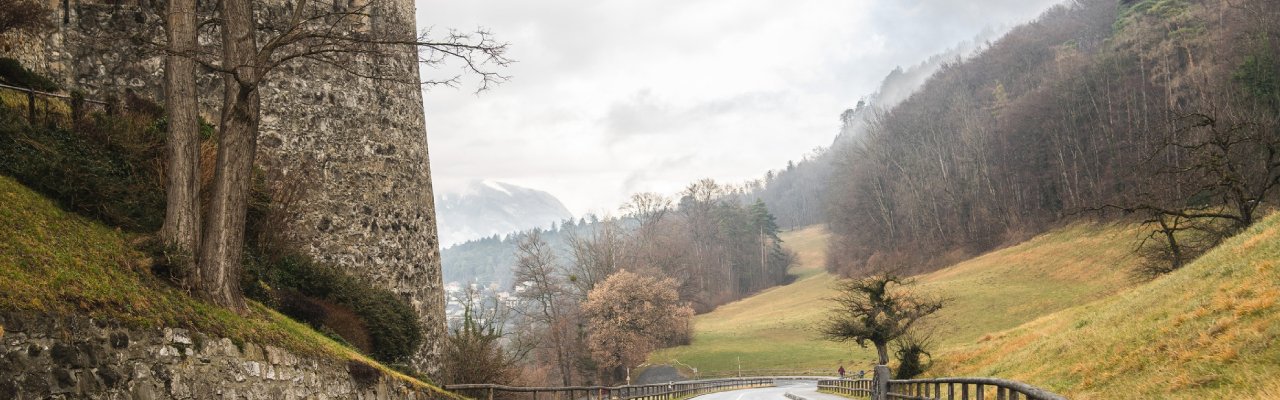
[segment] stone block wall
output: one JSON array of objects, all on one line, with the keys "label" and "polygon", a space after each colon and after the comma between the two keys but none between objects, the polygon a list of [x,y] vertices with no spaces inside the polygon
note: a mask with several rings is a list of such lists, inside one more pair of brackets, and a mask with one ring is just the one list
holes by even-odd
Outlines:
[{"label": "stone block wall", "polygon": [[[294,205],[290,224],[285,228],[298,250],[400,294],[418,311],[427,341],[412,364],[420,370],[434,376],[445,333],[444,298],[421,91],[417,85],[358,78],[329,65],[299,59],[273,71],[262,87],[262,115],[257,160],[272,180],[304,182],[307,187]],[[104,2],[92,0],[53,2],[56,31],[32,37],[8,38],[4,56],[14,57],[65,86],[98,98],[128,90],[159,100],[162,89],[163,60],[158,50],[146,42],[164,43],[160,1]],[[411,37],[414,33],[414,3],[410,0],[372,0],[369,28],[374,33]],[[347,61],[376,65],[382,73],[397,75],[414,82],[418,77],[417,51],[407,48],[386,58],[352,57]],[[216,73],[200,74],[202,116],[216,125],[220,110],[222,85]],[[216,31],[205,29],[200,39],[201,43],[216,43]],[[217,2],[200,2],[206,19]],[[284,1],[270,0],[259,4],[264,8],[282,5]]]},{"label": "stone block wall", "polygon": [[237,344],[228,339],[212,337],[182,329],[130,329],[111,322],[78,317],[53,317],[9,314],[0,317],[0,398],[17,400],[40,399],[234,399],[257,400],[330,399],[428,399],[444,397],[359,364],[346,361],[301,357],[279,348],[248,343]]}]

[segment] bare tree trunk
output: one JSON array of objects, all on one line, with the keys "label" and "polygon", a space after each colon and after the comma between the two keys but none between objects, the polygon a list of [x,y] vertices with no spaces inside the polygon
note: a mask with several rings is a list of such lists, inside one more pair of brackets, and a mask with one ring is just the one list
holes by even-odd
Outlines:
[{"label": "bare tree trunk", "polygon": [[878,365],[888,365],[889,359],[887,349],[887,343],[874,343],[876,350],[878,358]]},{"label": "bare tree trunk", "polygon": [[235,72],[224,75],[225,89],[220,138],[212,193],[200,253],[200,275],[205,295],[216,304],[236,310],[245,310],[245,304],[239,284],[246,215],[253,163],[255,154],[260,101],[257,85],[259,72],[254,67],[256,44],[253,34],[252,0],[222,0],[224,65]]},{"label": "bare tree trunk", "polygon": [[[168,5],[166,19],[169,53],[166,59],[165,105],[168,115],[167,163],[166,170],[166,209],[165,218],[160,234],[166,244],[174,247],[186,257],[189,267],[196,264],[195,256],[199,246],[199,132],[194,61],[190,58],[196,44],[195,0],[171,0]],[[190,268],[190,282],[194,284],[200,281],[194,269]]]}]

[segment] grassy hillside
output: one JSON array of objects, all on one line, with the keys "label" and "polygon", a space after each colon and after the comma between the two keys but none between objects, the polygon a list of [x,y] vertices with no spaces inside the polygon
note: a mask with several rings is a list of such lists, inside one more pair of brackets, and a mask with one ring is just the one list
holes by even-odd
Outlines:
[{"label": "grassy hillside", "polygon": [[145,255],[132,248],[129,235],[60,209],[52,202],[6,176],[0,176],[0,264],[0,310],[15,312],[35,312],[67,315],[71,314],[118,320],[135,327],[185,327],[206,333],[230,338],[234,341],[276,345],[305,355],[343,360],[356,360],[376,366],[385,372],[433,390],[440,390],[382,366],[367,357],[259,304],[252,303],[250,315],[242,316],[195,299],[153,277],[148,269],[149,263]]},{"label": "grassy hillside", "polygon": [[1269,399],[1280,398],[1280,319],[1280,218],[1273,214],[1246,232],[1236,236],[1183,269],[1149,283],[1094,302],[1064,310],[992,336],[976,344],[944,353],[932,375],[996,375],[1046,386],[1072,398],[1246,398]]},{"label": "grassy hillside", "polygon": [[785,246],[797,252],[800,261],[790,272],[799,278],[790,285],[772,288],[751,297],[721,306],[712,312],[695,317],[695,337],[692,345],[658,351],[650,356],[650,363],[670,363],[673,359],[698,368],[702,374],[736,370],[740,359],[743,370],[786,368],[824,368],[854,357],[846,345],[818,340],[810,328],[813,322],[820,318],[825,305],[822,299],[832,294],[828,288],[831,278],[822,269],[826,237],[829,235],[823,227],[816,226],[781,234]]},{"label": "grassy hillside", "polygon": [[[1057,230],[1019,245],[996,251],[919,278],[921,289],[952,299],[937,319],[937,338],[941,347],[972,343],[989,333],[1008,329],[1050,313],[1114,293],[1130,284],[1125,271],[1135,262],[1129,250],[1138,232],[1131,227],[1081,224]],[[833,370],[842,363],[851,370],[869,369],[874,354],[853,344],[840,344],[821,340],[813,329],[830,305],[824,299],[832,294],[829,285],[834,279],[821,269],[829,234],[821,226],[784,233],[785,245],[799,253],[801,262],[791,272],[800,277],[790,285],[775,288],[696,317],[694,344],[655,352],[650,358],[650,363],[670,363],[672,359],[698,368],[704,373],[736,370],[739,357],[744,370],[775,369],[800,369]]]}]

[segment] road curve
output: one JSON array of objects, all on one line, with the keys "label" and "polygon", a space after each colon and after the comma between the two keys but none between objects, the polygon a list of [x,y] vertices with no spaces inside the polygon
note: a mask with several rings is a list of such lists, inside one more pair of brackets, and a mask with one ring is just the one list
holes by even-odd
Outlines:
[{"label": "road curve", "polygon": [[808,400],[827,400],[844,399],[837,396],[816,392],[816,381],[780,381],[777,386],[764,388],[734,390],[714,393],[694,397],[693,400],[790,400],[784,395],[791,393],[802,397]]}]

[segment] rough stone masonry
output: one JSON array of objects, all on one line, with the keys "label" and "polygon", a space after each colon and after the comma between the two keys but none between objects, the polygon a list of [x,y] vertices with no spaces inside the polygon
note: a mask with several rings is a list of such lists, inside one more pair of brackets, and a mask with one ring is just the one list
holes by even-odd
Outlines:
[{"label": "rough stone masonry", "polygon": [[[262,118],[257,160],[275,182],[302,182],[307,185],[291,208],[290,239],[305,253],[322,262],[331,263],[402,295],[417,310],[427,339],[412,364],[430,376],[438,372],[440,347],[446,334],[443,291],[421,90],[417,85],[354,77],[331,65],[298,60],[274,71],[262,89]],[[72,0],[50,1],[57,27],[53,33],[11,41],[7,53],[32,69],[58,80],[65,87],[99,97],[129,91],[158,99],[162,91],[163,60],[156,48],[144,42],[163,43],[161,0],[124,1]],[[371,32],[409,38],[415,35],[413,0],[372,0],[368,28]],[[419,78],[417,49],[407,48],[387,57],[351,56],[350,62],[373,63],[383,75],[392,74],[413,82]],[[221,97],[221,81],[207,70],[199,77],[202,109],[206,121],[216,121]],[[270,0],[259,10],[261,15],[285,2]],[[201,43],[218,40],[215,32],[202,30]],[[216,2],[200,1],[201,10],[211,10]]]},{"label": "rough stone masonry", "polygon": [[36,315],[21,315],[0,313],[0,323],[5,329],[0,335],[0,399],[123,399],[146,400],[171,399],[215,399],[278,400],[303,399],[391,399],[424,400],[450,398],[427,388],[418,387],[359,362],[300,356],[276,347],[244,343],[173,328],[147,329],[128,328],[114,322],[78,317],[61,318]]}]

